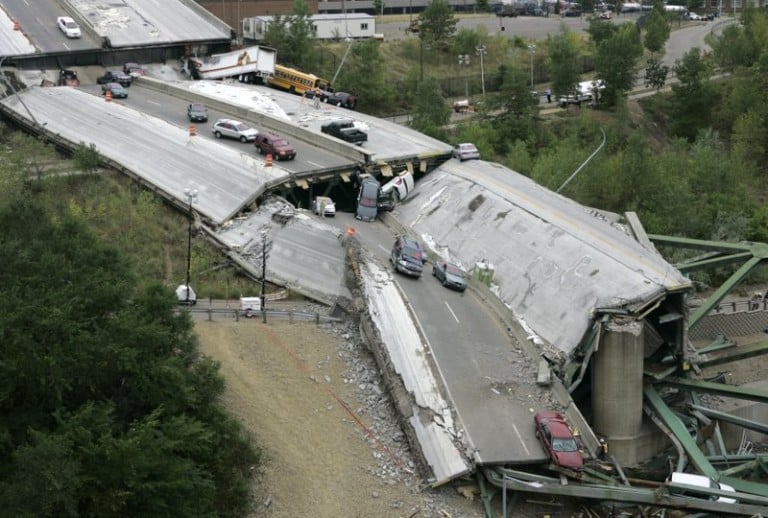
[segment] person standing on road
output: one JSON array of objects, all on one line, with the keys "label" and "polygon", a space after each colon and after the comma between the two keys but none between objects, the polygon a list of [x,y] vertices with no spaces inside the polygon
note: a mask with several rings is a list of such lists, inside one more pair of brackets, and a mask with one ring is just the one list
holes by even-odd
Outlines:
[{"label": "person standing on road", "polygon": [[544,92],[547,99],[547,103],[551,103],[552,102],[551,99],[552,92],[550,89],[546,89],[545,92]]}]

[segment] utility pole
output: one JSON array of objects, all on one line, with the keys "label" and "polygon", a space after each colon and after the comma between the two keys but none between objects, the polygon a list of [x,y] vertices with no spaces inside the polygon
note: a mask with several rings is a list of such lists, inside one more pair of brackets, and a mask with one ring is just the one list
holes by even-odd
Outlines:
[{"label": "utility pole", "polygon": [[267,239],[268,235],[267,228],[261,231],[262,239],[262,264],[261,287],[261,292],[260,296],[261,300],[261,311],[265,316],[266,306],[266,269],[268,252],[270,247]]},{"label": "utility pole", "polygon": [[192,224],[194,217],[192,210],[193,203],[197,198],[199,192],[195,189],[189,189],[187,188],[183,190],[188,202],[189,213],[188,236],[188,248],[187,259],[186,282],[186,294],[185,303],[188,305],[193,303],[190,299],[191,255]]},{"label": "utility pole", "polygon": [[528,48],[530,55],[530,84],[531,88],[533,88],[534,82],[534,72],[533,63],[536,46],[535,44],[530,44],[529,43]]},{"label": "utility pole", "polygon": [[486,52],[486,46],[481,46],[476,48],[477,53],[480,57],[481,75],[482,94],[485,98],[485,92],[484,69],[484,55]]},{"label": "utility pole", "polygon": [[[458,62],[460,66],[470,66],[470,54],[459,54],[458,57]],[[465,73],[465,97],[469,100],[468,87],[468,79]]]}]

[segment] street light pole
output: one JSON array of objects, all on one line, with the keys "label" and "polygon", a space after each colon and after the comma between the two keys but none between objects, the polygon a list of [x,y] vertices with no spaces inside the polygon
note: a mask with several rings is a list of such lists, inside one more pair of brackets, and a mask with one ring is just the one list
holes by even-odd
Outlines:
[{"label": "street light pole", "polygon": [[185,304],[191,304],[190,298],[191,256],[191,246],[192,228],[193,216],[192,207],[193,203],[197,198],[199,192],[195,189],[187,189],[189,188],[183,190],[188,202],[189,210],[188,239],[187,267],[186,274],[186,293]]},{"label": "street light pole", "polygon": [[531,76],[530,83],[532,89],[533,87],[534,83],[534,79],[533,70],[534,72],[533,64],[533,60],[536,48],[536,44],[530,44],[529,43],[528,48],[530,55],[530,78]]},{"label": "street light pole", "polygon": [[481,73],[482,94],[485,98],[485,93],[484,70],[484,55],[486,51],[486,46],[481,46],[476,48],[476,50],[480,57]]},{"label": "street light pole", "polygon": [[[458,62],[460,66],[470,66],[470,54],[459,54],[458,57]],[[468,79],[465,73],[465,97],[469,100],[468,89]]]}]

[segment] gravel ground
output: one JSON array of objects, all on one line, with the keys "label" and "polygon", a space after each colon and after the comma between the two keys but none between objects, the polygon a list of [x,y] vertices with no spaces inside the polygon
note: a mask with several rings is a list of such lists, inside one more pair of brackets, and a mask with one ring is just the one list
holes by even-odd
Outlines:
[{"label": "gravel ground", "polygon": [[[404,434],[397,423],[393,405],[372,357],[352,324],[291,323],[276,319],[265,324],[258,318],[239,320],[220,317],[212,321],[201,318],[194,323],[202,352],[216,359],[227,382],[224,405],[241,421],[263,453],[263,462],[254,476],[251,517],[410,517],[479,518],[485,516],[475,479],[455,481],[438,488],[425,487],[425,473],[419,473]],[[550,516],[555,517],[574,516],[559,503],[547,502],[530,503],[521,498],[512,515],[516,517]],[[306,311],[323,311],[303,307],[290,309]],[[494,505],[499,513],[501,503],[498,497]]]}]

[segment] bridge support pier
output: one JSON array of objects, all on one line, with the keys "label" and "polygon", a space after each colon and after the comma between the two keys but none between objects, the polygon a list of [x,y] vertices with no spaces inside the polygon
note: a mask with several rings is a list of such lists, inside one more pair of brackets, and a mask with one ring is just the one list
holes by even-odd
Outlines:
[{"label": "bridge support pier", "polygon": [[643,374],[644,357],[643,326],[642,322],[632,320],[623,322],[611,322],[605,325],[599,347],[594,358],[592,388],[593,430],[606,438],[610,453],[623,465],[634,465],[639,461],[636,440],[642,434]]}]

